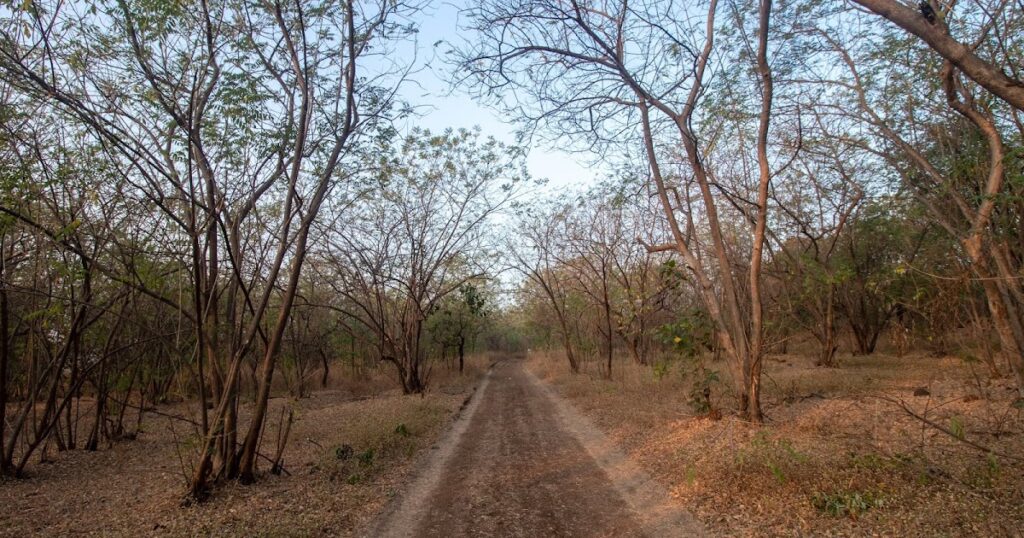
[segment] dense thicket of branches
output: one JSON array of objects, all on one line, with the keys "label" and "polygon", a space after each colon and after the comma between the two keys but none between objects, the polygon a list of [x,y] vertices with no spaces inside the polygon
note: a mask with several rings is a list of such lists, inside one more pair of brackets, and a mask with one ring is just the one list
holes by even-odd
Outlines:
[{"label": "dense thicket of branches", "polygon": [[414,393],[426,388],[425,357],[439,349],[464,352],[479,336],[492,288],[485,231],[493,216],[516,196],[523,174],[521,152],[470,132],[412,132],[399,142],[392,124],[407,111],[395,96],[413,65],[403,65],[393,52],[415,30],[409,21],[418,7],[393,1],[289,3],[203,1],[193,5],[175,2],[5,2],[0,37],[2,195],[0,215],[0,471],[19,476],[40,448],[89,449],[135,434],[146,407],[177,398],[193,402],[196,426],[189,499],[201,499],[215,480],[254,480],[276,371],[295,395],[303,396],[317,371],[326,384],[331,363],[347,348],[351,363],[388,360],[398,367],[403,388]]}]

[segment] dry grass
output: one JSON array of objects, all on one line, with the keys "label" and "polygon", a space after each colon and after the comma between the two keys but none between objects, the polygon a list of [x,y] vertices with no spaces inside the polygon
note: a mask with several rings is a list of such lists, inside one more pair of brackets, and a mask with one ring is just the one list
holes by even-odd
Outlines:
[{"label": "dry grass", "polygon": [[[726,412],[720,421],[694,412],[687,398],[692,380],[678,364],[656,376],[653,369],[618,361],[612,382],[599,377],[596,365],[584,368],[584,374],[572,375],[560,355],[533,354],[530,359],[531,371],[552,383],[667,486],[716,534],[735,536],[869,536],[1022,536],[1024,515],[1024,415],[1012,405],[1015,393],[1008,379],[980,379],[959,358],[918,355],[896,358],[891,356],[843,357],[839,369],[818,368],[804,355],[771,356],[766,365],[764,400],[768,421],[760,427],[739,420],[728,410],[733,405],[725,363],[709,364],[723,379],[713,385],[713,404]],[[990,455],[912,417],[898,406],[899,402],[951,432],[1007,457]],[[927,388],[929,396],[913,396],[917,388]]]},{"label": "dry grass", "polygon": [[[282,407],[295,409],[295,420],[284,463],[291,476],[263,475],[256,485],[229,484],[218,488],[208,502],[185,508],[180,506],[190,453],[198,443],[189,425],[148,414],[138,439],[95,452],[73,451],[50,455],[53,462],[31,465],[28,478],[0,483],[0,536],[65,536],[87,534],[122,536],[155,535],[178,536],[325,536],[352,535],[380,511],[405,478],[418,452],[433,443],[491,361],[488,356],[472,357],[463,376],[442,369],[435,371],[432,387],[424,396],[402,396],[390,379],[390,371],[376,372],[362,383],[332,382],[332,386],[305,399],[273,398],[264,452],[271,452]],[[186,405],[160,407],[163,413],[188,413]]]}]

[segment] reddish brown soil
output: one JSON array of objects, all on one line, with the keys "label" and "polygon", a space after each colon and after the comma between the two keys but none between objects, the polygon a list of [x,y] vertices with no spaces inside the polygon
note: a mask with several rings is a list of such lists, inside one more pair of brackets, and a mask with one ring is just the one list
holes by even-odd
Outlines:
[{"label": "reddish brown soil", "polygon": [[[565,415],[549,393],[524,369],[522,360],[500,361],[450,433],[425,464],[422,475],[383,517],[378,528],[366,533],[375,536],[643,536],[648,529],[609,476],[565,424]],[[677,528],[676,536],[689,534]]]}]

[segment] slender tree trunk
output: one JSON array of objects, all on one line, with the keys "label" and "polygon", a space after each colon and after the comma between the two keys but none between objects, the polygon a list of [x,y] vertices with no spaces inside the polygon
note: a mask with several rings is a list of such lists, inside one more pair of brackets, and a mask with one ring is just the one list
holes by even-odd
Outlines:
[{"label": "slender tree trunk", "polygon": [[628,338],[626,339],[630,355],[636,364],[645,365],[645,361],[644,358],[640,352],[639,345],[639,338]]},{"label": "slender tree trunk", "polygon": [[573,350],[570,333],[567,322],[564,317],[560,313],[557,315],[563,337],[563,344],[570,367],[571,373],[575,374],[579,373],[579,364]]},{"label": "slender tree trunk", "polygon": [[329,362],[327,353],[321,348],[319,351],[322,361],[322,368],[321,383],[320,381],[321,388],[326,388],[329,380],[330,373],[329,366]]},{"label": "slender tree trunk", "polygon": [[992,319],[993,325],[1000,340],[1001,349],[1015,376],[1020,397],[1024,398],[1024,354],[1018,345],[1006,303],[997,283],[987,269],[986,264],[979,246],[967,243],[967,250],[972,259],[973,271],[979,276]]},{"label": "slender tree trunk", "polygon": [[761,269],[767,222],[767,213],[768,193],[771,176],[767,146],[767,141],[773,101],[773,79],[771,69],[767,59],[768,36],[772,6],[771,0],[760,0],[759,19],[757,67],[761,82],[762,103],[760,116],[757,148],[759,169],[757,221],[755,225],[750,272],[751,320],[750,366],[748,384],[748,399],[746,411],[747,418],[754,422],[763,422],[763,416],[760,404],[760,386],[762,363],[764,350],[763,305],[761,294]]},{"label": "slender tree trunk", "polygon": [[12,464],[6,449],[6,435],[8,392],[8,376],[10,356],[9,317],[9,306],[6,282],[6,260],[3,254],[4,245],[0,241],[0,476],[10,476]]},{"label": "slender tree trunk", "polygon": [[[248,431],[244,441],[239,463],[239,478],[244,483],[251,483],[255,477],[255,462],[258,449],[258,443],[265,419],[275,365],[275,361],[297,292],[301,270],[307,251],[307,241],[311,220],[305,220],[299,232],[290,269],[289,281],[280,305],[277,320],[265,351],[261,366],[261,373],[255,406]],[[315,216],[315,210],[311,209],[310,214]]]},{"label": "slender tree trunk", "polygon": [[459,369],[460,376],[463,373],[464,369],[465,342],[465,336],[460,335],[458,347]]},{"label": "slender tree trunk", "polygon": [[822,320],[822,349],[820,350],[818,364],[820,366],[831,367],[835,367],[835,355],[838,347],[835,343],[835,311],[834,304],[835,286],[830,284],[826,295],[824,313]]}]

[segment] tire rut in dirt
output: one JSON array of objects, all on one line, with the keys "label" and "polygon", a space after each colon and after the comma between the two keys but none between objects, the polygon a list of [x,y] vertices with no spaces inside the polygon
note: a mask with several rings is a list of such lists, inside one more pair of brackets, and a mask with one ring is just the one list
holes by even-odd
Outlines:
[{"label": "tire rut in dirt", "polygon": [[531,383],[519,360],[506,360],[496,365],[491,382],[450,460],[446,462],[442,477],[417,529],[408,529],[410,536],[642,536],[641,528],[633,513],[603,472],[574,437],[562,427],[547,397]]}]

